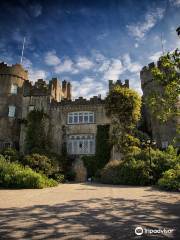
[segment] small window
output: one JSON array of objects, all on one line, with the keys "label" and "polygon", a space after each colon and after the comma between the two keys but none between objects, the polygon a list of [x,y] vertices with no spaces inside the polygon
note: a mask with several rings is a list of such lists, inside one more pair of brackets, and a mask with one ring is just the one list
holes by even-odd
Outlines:
[{"label": "small window", "polygon": [[83,121],[83,113],[80,112],[79,115],[79,123],[82,123]]},{"label": "small window", "polygon": [[73,116],[74,115],[70,114],[68,116],[68,122],[69,124],[73,123]]},{"label": "small window", "polygon": [[89,122],[92,123],[94,122],[94,115],[95,114],[91,113],[89,115]]},{"label": "small window", "polygon": [[11,94],[17,94],[17,92],[18,86],[16,84],[12,84],[11,87]]},{"label": "small window", "polygon": [[16,107],[14,106],[9,106],[9,110],[8,115],[10,117],[15,117],[15,111]]},{"label": "small window", "polygon": [[35,108],[35,106],[34,105],[30,105],[29,108],[29,112],[33,111]]},{"label": "small window", "polygon": [[74,113],[74,123],[78,123],[78,113]]},{"label": "small window", "polygon": [[168,141],[162,141],[162,148],[165,149],[168,147]]},{"label": "small window", "polygon": [[88,123],[88,113],[84,113],[84,123]]}]

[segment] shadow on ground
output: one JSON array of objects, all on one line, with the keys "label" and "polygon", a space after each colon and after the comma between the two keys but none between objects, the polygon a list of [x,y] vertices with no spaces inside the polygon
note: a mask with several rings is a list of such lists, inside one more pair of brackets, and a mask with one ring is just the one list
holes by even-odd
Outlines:
[{"label": "shadow on ground", "polygon": [[[180,225],[179,218],[180,206],[177,204],[171,204],[162,202],[161,199],[154,201],[131,200],[120,198],[95,198],[88,200],[78,200],[70,201],[64,204],[50,205],[38,205],[22,208],[18,208],[0,209],[0,239],[21,239],[66,239],[70,240],[91,239],[111,239],[115,240],[119,239],[123,240],[138,239],[178,239],[178,234],[180,238],[180,232],[178,232],[178,228]],[[141,226],[147,228],[158,227],[165,228],[172,228],[176,229],[173,235],[167,235],[167,238],[161,234],[159,235],[149,235],[135,236],[134,232],[135,226]]]}]

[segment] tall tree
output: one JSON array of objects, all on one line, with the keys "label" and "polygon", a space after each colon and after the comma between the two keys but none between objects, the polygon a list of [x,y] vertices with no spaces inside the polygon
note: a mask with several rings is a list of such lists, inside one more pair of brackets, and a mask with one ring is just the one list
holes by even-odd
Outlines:
[{"label": "tall tree", "polygon": [[112,144],[116,146],[121,153],[125,153],[127,152],[129,147],[138,144],[138,140],[134,136],[133,131],[137,123],[140,118],[141,100],[141,99],[137,92],[131,89],[124,87],[119,86],[115,86],[109,93],[106,99],[106,108],[107,114],[111,116],[111,122],[112,120],[111,129],[111,138]]},{"label": "tall tree", "polygon": [[161,122],[166,122],[176,116],[179,115],[179,107],[178,102],[180,91],[180,53],[178,49],[173,52],[160,57],[158,66],[156,66],[151,70],[154,82],[157,87],[153,89],[146,99],[145,101],[149,108],[154,118]]}]

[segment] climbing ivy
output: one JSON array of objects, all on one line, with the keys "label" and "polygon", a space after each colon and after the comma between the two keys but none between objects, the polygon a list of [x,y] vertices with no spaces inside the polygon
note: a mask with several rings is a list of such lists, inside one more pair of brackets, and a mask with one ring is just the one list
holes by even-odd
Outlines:
[{"label": "climbing ivy", "polygon": [[110,126],[108,125],[98,125],[97,127],[96,144],[96,155],[97,167],[98,169],[102,169],[105,165],[110,159],[111,145],[110,146],[109,135],[109,130]]},{"label": "climbing ivy", "polygon": [[48,117],[46,113],[45,114],[43,110],[34,110],[30,112],[27,117],[27,126],[25,144],[27,154],[28,153],[34,152],[43,153],[48,152],[50,148],[50,144],[49,137],[46,131],[45,132],[45,127],[46,121]]},{"label": "climbing ivy", "polygon": [[133,133],[141,114],[141,99],[137,92],[131,89],[125,87],[119,86],[115,86],[109,93],[106,99],[106,111],[109,116],[110,116],[111,120],[111,141],[112,145],[115,145],[120,152],[124,154],[128,151],[129,147],[136,146],[139,144],[139,140],[135,137],[134,133]]},{"label": "climbing ivy", "polygon": [[161,122],[166,122],[173,117],[178,115],[179,113],[178,104],[177,106],[178,99],[180,92],[180,52],[178,49],[173,52],[167,54],[160,57],[158,66],[156,66],[151,70],[154,82],[155,82],[158,87],[154,88],[145,100],[151,112],[155,118]]},{"label": "climbing ivy", "polygon": [[83,156],[82,159],[84,161],[84,165],[86,166],[88,174],[88,177],[93,177],[97,175],[98,171],[102,169],[110,159],[111,145],[110,146],[109,135],[109,125],[99,125],[97,126],[96,143],[96,151],[95,156]]}]

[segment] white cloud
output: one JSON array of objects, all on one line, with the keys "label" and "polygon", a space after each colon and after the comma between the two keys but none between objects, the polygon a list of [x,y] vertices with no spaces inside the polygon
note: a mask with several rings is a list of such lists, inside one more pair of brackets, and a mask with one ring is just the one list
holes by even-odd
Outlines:
[{"label": "white cloud", "polygon": [[61,60],[60,61],[59,57],[57,57],[56,53],[53,49],[53,51],[50,51],[45,54],[45,59],[44,59],[46,64],[50,66],[55,66],[59,64],[60,64]]},{"label": "white cloud", "polygon": [[134,45],[135,48],[138,48],[139,46],[138,42],[137,44],[136,42]]},{"label": "white cloud", "polygon": [[157,51],[159,52],[156,52],[149,57],[149,60],[153,62],[155,62],[160,58],[158,57],[162,56],[162,51]]},{"label": "white cloud", "polygon": [[104,82],[97,81],[97,79],[90,77],[85,77],[79,81],[71,81],[72,85],[72,92],[73,98],[77,98],[80,96],[84,97],[85,98],[89,98],[101,94],[102,97],[105,97],[107,91],[107,87],[108,81],[107,84],[104,84]]},{"label": "white cloud", "polygon": [[25,69],[28,70],[29,80],[33,82],[37,81],[37,79],[46,79],[47,75],[47,72],[41,69],[34,68],[32,63],[29,59],[25,58],[23,58],[23,62],[22,64]]},{"label": "white cloud", "polygon": [[139,73],[142,68],[142,65],[137,62],[132,62],[132,61],[129,54],[127,53],[128,54],[124,54],[122,58],[123,60],[123,65],[126,70],[132,73]]},{"label": "white cloud", "polygon": [[108,80],[110,79],[114,80],[112,79],[116,80],[118,79],[120,74],[124,71],[121,60],[119,59],[112,59],[111,62],[108,67],[107,71],[105,71],[104,75],[104,79]]},{"label": "white cloud", "polygon": [[54,67],[55,74],[56,73],[68,72],[74,74],[78,73],[78,69],[75,68],[74,65],[73,61],[70,59],[68,58],[66,59],[60,64]]},{"label": "white cloud", "polygon": [[93,67],[94,65],[92,61],[91,61],[86,57],[81,57],[81,56],[77,58],[77,60],[76,64],[77,68],[84,70],[87,70]]},{"label": "white cloud", "polygon": [[29,75],[29,80],[33,82],[37,81],[37,79],[46,79],[47,78],[47,74],[46,71],[38,69],[32,69],[34,68],[31,69],[28,71]]},{"label": "white cloud", "polygon": [[45,54],[45,56],[44,60],[47,65],[51,66],[55,66],[59,64],[60,64],[61,60],[56,56],[56,52],[53,50],[54,51],[50,51]]},{"label": "white cloud", "polygon": [[178,7],[180,6],[180,0],[170,0],[170,2],[173,6]]},{"label": "white cloud", "polygon": [[54,67],[54,69],[55,73],[70,72],[68,73],[76,74],[80,71],[88,70],[92,68],[94,65],[94,64],[91,60],[84,56],[79,56],[74,60],[70,59],[67,55],[63,60],[58,57],[55,50],[51,50],[53,51],[48,51],[45,55],[44,60],[47,65],[50,66]]},{"label": "white cloud", "polygon": [[126,26],[129,32],[132,36],[136,37],[137,40],[140,39],[144,38],[146,34],[150,29],[154,27],[157,22],[163,18],[165,11],[165,9],[161,8],[157,8],[157,9],[147,12],[145,16],[145,20],[143,22],[139,22],[135,24],[134,23]]}]

